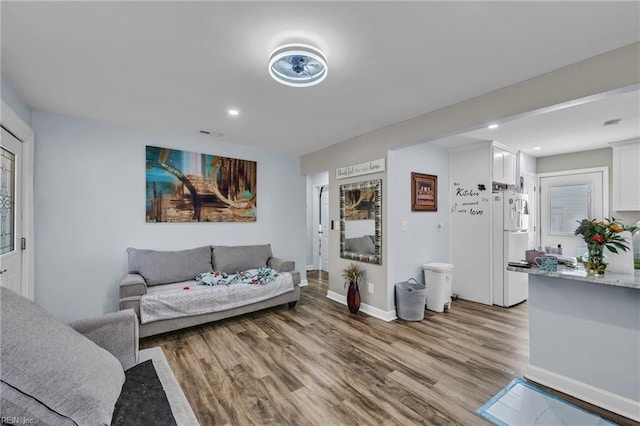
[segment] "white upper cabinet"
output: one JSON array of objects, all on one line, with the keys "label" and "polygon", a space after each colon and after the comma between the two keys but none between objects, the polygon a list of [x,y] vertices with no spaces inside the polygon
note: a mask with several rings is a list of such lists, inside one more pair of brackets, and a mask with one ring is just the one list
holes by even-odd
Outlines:
[{"label": "white upper cabinet", "polygon": [[622,142],[612,143],[613,151],[613,211],[640,211],[640,140],[633,140]]},{"label": "white upper cabinet", "polygon": [[493,161],[493,172],[492,181],[495,182],[510,185],[516,185],[516,155],[512,152],[495,145],[492,147]]}]

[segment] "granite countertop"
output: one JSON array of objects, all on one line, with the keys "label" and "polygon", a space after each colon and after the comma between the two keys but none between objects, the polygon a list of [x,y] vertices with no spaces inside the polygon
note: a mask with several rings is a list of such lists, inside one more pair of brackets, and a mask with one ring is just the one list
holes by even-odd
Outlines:
[{"label": "granite countertop", "polygon": [[602,276],[599,277],[587,275],[586,271],[582,268],[571,268],[559,266],[557,272],[546,272],[536,267],[526,268],[508,266],[507,270],[526,273],[536,275],[541,275],[558,278],[589,282],[605,285],[629,288],[640,289],[640,270],[635,270],[633,274],[624,274],[607,272]]}]

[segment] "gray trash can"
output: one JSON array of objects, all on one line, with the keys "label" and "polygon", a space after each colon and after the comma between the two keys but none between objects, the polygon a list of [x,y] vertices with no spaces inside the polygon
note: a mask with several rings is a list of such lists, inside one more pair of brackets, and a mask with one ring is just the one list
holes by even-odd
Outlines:
[{"label": "gray trash can", "polygon": [[414,281],[413,283],[409,281],[397,283],[396,286],[396,304],[397,316],[401,319],[409,321],[420,321],[424,319],[425,306],[427,293],[425,286]]}]

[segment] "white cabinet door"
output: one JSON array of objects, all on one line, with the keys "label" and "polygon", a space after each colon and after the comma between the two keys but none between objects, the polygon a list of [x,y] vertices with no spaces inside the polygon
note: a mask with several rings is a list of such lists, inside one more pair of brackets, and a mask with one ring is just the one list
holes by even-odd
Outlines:
[{"label": "white cabinet door", "polygon": [[516,157],[513,153],[505,151],[503,163],[504,167],[503,172],[503,183],[510,185],[516,185]]},{"label": "white cabinet door", "polygon": [[633,141],[633,142],[613,144],[613,211],[640,211],[640,141]]},{"label": "white cabinet door", "polygon": [[516,175],[516,158],[515,154],[511,152],[496,146],[492,146],[493,160],[493,172],[492,181],[495,182],[510,185],[515,185]]},{"label": "white cabinet door", "polygon": [[493,147],[493,173],[492,180],[493,182],[504,183],[504,155],[506,151],[502,149],[497,147]]}]

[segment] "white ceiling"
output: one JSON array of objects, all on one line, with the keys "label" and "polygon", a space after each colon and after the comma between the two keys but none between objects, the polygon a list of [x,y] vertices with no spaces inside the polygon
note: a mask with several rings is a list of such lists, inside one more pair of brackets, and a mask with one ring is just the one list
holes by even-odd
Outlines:
[{"label": "white ceiling", "polygon": [[[560,106],[554,111],[537,114],[533,113],[513,120],[500,123],[498,128],[494,129],[483,128],[434,141],[436,145],[452,148],[468,145],[478,141],[494,140],[515,150],[520,150],[535,157],[546,156],[601,148],[610,146],[608,143],[640,138],[640,90],[631,90],[570,106]],[[604,122],[615,119],[622,120],[618,125],[604,126]]]},{"label": "white ceiling", "polygon": [[[198,137],[201,129],[224,134],[213,140],[304,154],[399,121],[405,120],[494,90],[640,40],[640,2],[238,2],[15,2],[1,1],[2,79],[8,79],[33,110],[86,117],[162,132]],[[517,144],[534,155],[548,155],[561,144],[584,149],[614,140],[638,137],[638,92],[587,105],[507,123],[491,133],[481,130],[464,136],[469,139],[495,139],[507,145]],[[281,43],[301,41],[322,48],[329,61],[328,79],[316,87],[297,89],[278,84],[270,78],[266,68],[269,53]],[[602,129],[602,120],[624,118],[621,127]],[[238,118],[226,115],[231,106],[240,110]],[[528,151],[534,146],[544,146],[540,152]]]}]

